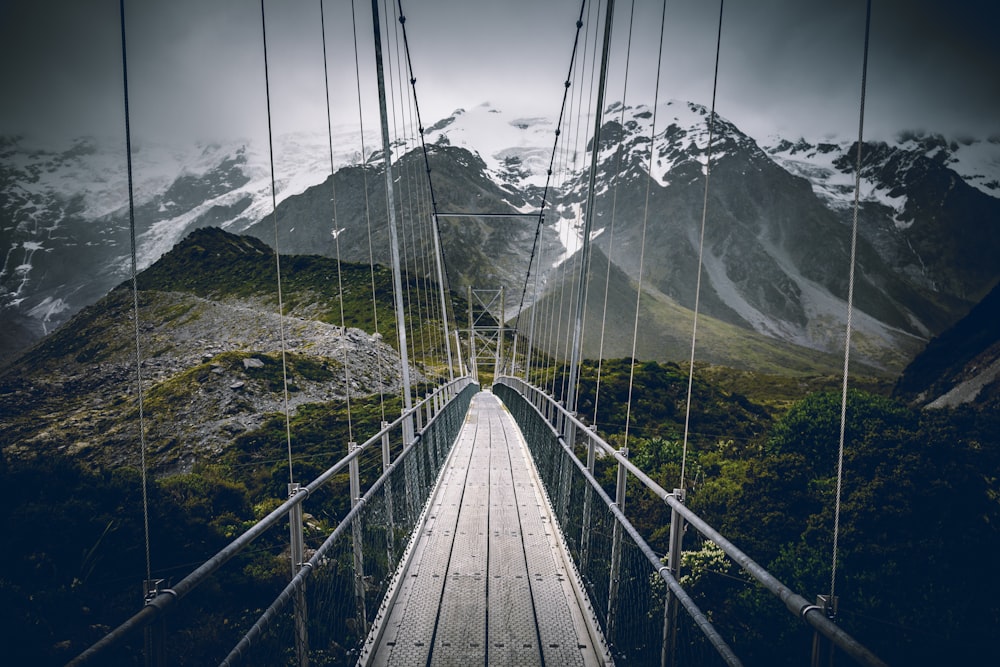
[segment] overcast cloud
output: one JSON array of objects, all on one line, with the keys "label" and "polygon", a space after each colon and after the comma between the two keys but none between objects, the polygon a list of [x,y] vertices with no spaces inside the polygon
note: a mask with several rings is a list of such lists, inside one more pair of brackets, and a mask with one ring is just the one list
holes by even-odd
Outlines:
[{"label": "overcast cloud", "polygon": [[[849,138],[857,132],[864,20],[864,0],[729,0],[724,17],[717,110],[759,139],[770,135]],[[133,0],[127,3],[130,102],[134,137],[183,141],[258,136],[267,131],[259,2],[252,0]],[[403,0],[422,116],[427,125],[456,109],[487,101],[513,115],[558,114],[580,0]],[[981,137],[1000,134],[1000,48],[995,37],[1000,26],[1000,4],[990,0],[874,0],[865,136],[887,138],[905,128]],[[4,90],[0,107],[0,134],[22,133],[56,142],[80,135],[114,136],[123,132],[121,57],[117,2],[113,0],[0,0],[0,73]],[[322,131],[326,125],[319,1],[266,1],[269,68],[275,132]],[[668,0],[661,96],[710,104],[718,4],[704,0]],[[326,0],[327,42],[334,123],[357,123],[358,100],[351,2]],[[636,0],[627,96],[629,103],[652,102],[661,4],[648,0]],[[363,109],[367,128],[377,127],[370,2],[355,0]],[[630,0],[618,0],[608,99],[622,98]],[[586,14],[591,29],[583,62],[593,62],[599,9]],[[586,71],[574,84],[573,94],[585,93],[590,86]],[[392,16],[382,27],[397,29]]]}]

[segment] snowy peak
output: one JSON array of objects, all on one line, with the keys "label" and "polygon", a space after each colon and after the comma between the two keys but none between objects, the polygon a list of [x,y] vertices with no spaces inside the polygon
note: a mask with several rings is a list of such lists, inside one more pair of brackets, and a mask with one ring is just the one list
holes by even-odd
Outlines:
[{"label": "snowy peak", "polygon": [[947,167],[956,173],[968,184],[993,197],[1000,197],[1000,135],[995,135],[983,140],[979,140],[964,136],[949,140],[942,135],[911,131],[902,133],[897,137],[899,149],[923,155],[928,159]]},{"label": "snowy peak", "polygon": [[[659,185],[667,186],[674,182],[688,182],[704,174],[710,151],[713,164],[729,155],[739,153],[752,160],[765,157],[754,140],[739,130],[734,124],[717,114],[710,128],[708,109],[702,105],[672,99],[654,108],[646,105],[626,106],[615,102],[605,111],[598,171],[608,178],[613,174],[624,175],[650,174]],[[651,140],[654,148],[652,157],[649,150]]]},{"label": "snowy peak", "polygon": [[[896,142],[865,142],[862,151],[860,201],[877,203],[891,209],[895,225],[903,230],[913,223],[913,213],[907,207],[913,184],[934,172],[947,171],[984,194],[996,198],[1000,197],[1000,136],[984,140],[965,139],[949,141],[940,135],[906,132],[899,135]],[[844,209],[853,205],[857,143],[849,141],[813,144],[803,139],[793,142],[783,139],[764,149],[772,159],[786,170],[809,180],[815,193],[833,209]]]},{"label": "snowy peak", "polygon": [[[628,106],[616,101],[604,111],[599,158],[600,170],[608,175],[621,164],[621,170],[639,169],[651,173],[659,183],[666,185],[676,169],[676,176],[687,178],[689,169],[700,163],[703,171],[707,158],[710,135],[707,108],[702,105],[671,99],[654,108],[647,105]],[[448,117],[424,129],[426,143],[463,147],[481,157],[491,178],[499,183],[519,187],[544,187],[556,137],[556,123],[549,118],[511,116],[487,102],[469,110],[458,109]],[[762,155],[755,142],[729,121],[716,114],[711,138],[713,161],[738,148],[751,149]],[[585,116],[575,121],[581,130],[570,132],[568,125],[563,128],[558,150],[571,154],[570,178],[582,175],[588,167],[590,146],[572,146],[570,135],[589,135],[594,118]],[[651,138],[657,148],[651,168],[649,162],[649,145]]]},{"label": "snowy peak", "polygon": [[555,138],[555,124],[547,118],[535,117],[513,117],[487,102],[468,110],[458,109],[450,116],[424,129],[424,139],[429,144],[451,145],[464,148],[477,155],[482,159],[490,176],[499,183],[521,187],[532,186],[541,187],[545,185],[552,148]]}]

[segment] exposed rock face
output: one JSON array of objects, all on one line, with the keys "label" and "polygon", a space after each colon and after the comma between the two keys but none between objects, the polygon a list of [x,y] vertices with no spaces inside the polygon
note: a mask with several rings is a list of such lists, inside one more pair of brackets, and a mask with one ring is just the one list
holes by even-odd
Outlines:
[{"label": "exposed rock face", "polygon": [[[595,243],[622,274],[682,309],[693,309],[708,158],[711,166],[699,308],[702,314],[787,345],[828,354],[843,352],[857,148],[853,140],[831,143],[775,138],[761,145],[724,118],[716,116],[709,150],[709,110],[698,104],[672,100],[656,107],[611,105],[605,112],[596,168]],[[1000,280],[1000,138],[958,140],[910,133],[889,142],[866,142],[862,147],[858,253],[853,321],[858,361],[896,375],[927,341],[956,322]],[[426,130],[438,212],[532,214],[545,204],[545,222],[538,231],[532,217],[440,217],[440,238],[452,289],[506,287],[508,316],[546,297],[580,246],[589,179],[588,150],[568,145],[555,179],[548,180],[555,122],[544,118],[511,118],[488,104],[433,122]],[[205,146],[167,170],[171,156],[140,152],[140,172],[159,176],[140,184],[137,215],[140,266],[151,264],[190,231],[210,225],[251,234],[286,253],[317,254],[356,262],[389,261],[382,155],[350,156],[356,138],[341,137],[335,175],[328,175],[329,162],[311,163],[300,139],[283,142],[288,163],[277,210],[271,215],[270,180],[253,145]],[[85,140],[62,152],[30,151],[16,140],[0,140],[0,319],[0,363],[103,295],[126,276],[128,243],[120,158]],[[413,276],[432,277],[429,196],[422,150],[405,140],[394,146],[401,249]],[[640,336],[686,336],[662,307],[639,322]],[[674,361],[673,346],[646,346],[643,357]],[[529,261],[542,289],[521,294]],[[645,244],[644,266],[639,276],[639,256]]]},{"label": "exposed rock face", "polygon": [[894,392],[896,396],[913,404],[930,408],[945,408],[963,405],[973,405],[989,410],[1000,410],[1000,285],[989,294],[964,318],[939,336],[933,339],[905,370],[896,385]]},{"label": "exposed rock face", "polygon": [[[159,473],[185,471],[196,461],[218,455],[240,435],[259,429],[268,418],[284,412],[286,400],[292,416],[303,405],[345,401],[347,395],[398,394],[400,386],[400,356],[376,334],[300,316],[280,317],[268,299],[253,295],[204,297],[185,291],[150,289],[139,292],[139,343],[142,357],[143,411],[151,467]],[[29,456],[55,450],[69,452],[89,462],[113,467],[138,464],[140,455],[135,360],[136,347],[131,291],[123,286],[83,311],[0,374],[0,401],[5,406],[0,436],[7,457]],[[213,229],[194,235],[145,277],[156,283],[192,249],[239,247],[238,237]],[[427,381],[420,369],[410,369],[413,382]],[[183,280],[196,280],[189,271]],[[281,371],[284,355],[287,371]]]}]

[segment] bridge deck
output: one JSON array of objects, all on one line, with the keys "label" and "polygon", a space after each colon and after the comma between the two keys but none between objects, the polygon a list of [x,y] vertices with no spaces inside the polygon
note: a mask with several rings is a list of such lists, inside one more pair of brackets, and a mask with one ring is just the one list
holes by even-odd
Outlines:
[{"label": "bridge deck", "polygon": [[498,398],[484,391],[474,398],[466,421],[434,494],[408,565],[397,586],[394,602],[385,615],[380,640],[371,653],[373,665],[598,665],[604,662],[578,593],[564,562],[564,551],[520,431]]}]

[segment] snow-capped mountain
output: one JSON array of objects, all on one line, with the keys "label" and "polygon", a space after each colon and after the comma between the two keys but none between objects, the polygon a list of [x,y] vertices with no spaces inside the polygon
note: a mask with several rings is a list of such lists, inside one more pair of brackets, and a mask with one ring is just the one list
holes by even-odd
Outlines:
[{"label": "snow-capped mountain", "polygon": [[[719,116],[711,136],[711,178],[707,211],[700,313],[723,323],[817,351],[836,351],[844,336],[856,146],[850,141],[831,143],[771,139],[764,147]],[[954,323],[1000,279],[1000,143],[999,139],[946,141],[938,136],[908,134],[891,143],[866,143],[863,147],[859,254],[853,323],[858,354],[873,367],[900,369],[928,338]],[[5,254],[0,280],[6,348],[18,347],[46,332],[128,275],[127,193],[122,153],[82,140],[65,152],[30,150],[20,141],[0,143],[0,246]],[[693,308],[706,166],[709,153],[708,110],[697,104],[671,100],[655,108],[614,104],[605,111],[598,157],[593,241],[618,273],[678,308]],[[454,114],[424,128],[440,211],[532,213],[541,207],[542,186],[549,183],[539,256],[543,285],[566,267],[580,245],[589,168],[591,119],[561,126],[560,152],[552,159],[557,127],[553,119],[514,117],[486,103]],[[275,241],[267,147],[241,142],[193,147],[186,151],[140,145],[135,151],[139,265],[149,265],[195,227],[213,225]],[[387,262],[384,189],[380,152],[361,157],[359,138],[344,133],[334,138],[336,175],[331,188],[327,136],[286,136],[275,143],[278,239],[281,251],[333,255],[337,244],[346,260]],[[442,234],[453,287],[506,284],[514,313],[535,235],[533,220],[483,219],[442,220]],[[418,192],[425,171],[413,131],[394,145],[399,199],[430,205]],[[416,253],[425,241],[413,236],[408,252]],[[646,242],[641,276],[639,258],[644,226]]]},{"label": "snow-capped mountain", "polygon": [[[130,261],[128,187],[124,145],[82,138],[65,150],[37,147],[20,138],[0,138],[0,310],[4,324],[0,333],[0,350],[17,348],[45,334],[129,276]],[[209,225],[240,231],[265,216],[272,209],[270,160],[265,146],[239,140],[231,143],[196,144],[182,147],[142,142],[132,147],[138,263],[140,270],[154,262],[194,228]],[[329,172],[330,157],[327,136],[298,134],[280,137],[275,143],[275,188],[279,202],[323,180]],[[336,134],[334,162],[338,167],[360,161],[360,143],[349,131]]]},{"label": "snow-capped mountain", "polygon": [[499,183],[513,186],[523,190],[532,187],[544,187],[555,140],[555,120],[543,117],[512,117],[487,102],[469,110],[457,109],[452,115],[425,128],[424,140],[431,144],[458,146],[476,154],[483,160],[488,174]]}]

